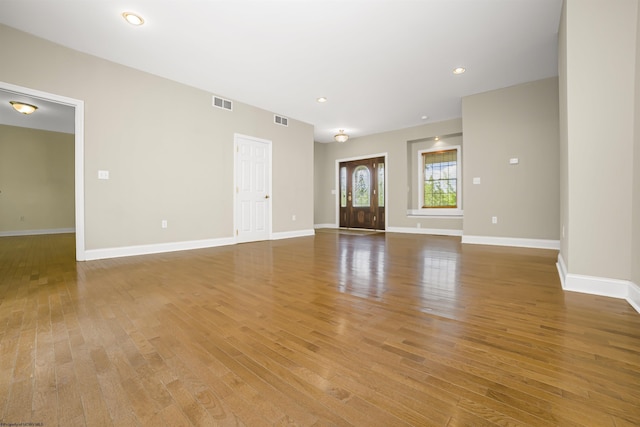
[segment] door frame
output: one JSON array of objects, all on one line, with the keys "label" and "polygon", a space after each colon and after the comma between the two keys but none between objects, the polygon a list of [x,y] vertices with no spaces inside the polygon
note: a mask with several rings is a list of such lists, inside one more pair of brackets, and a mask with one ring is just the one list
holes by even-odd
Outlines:
[{"label": "door frame", "polygon": [[238,243],[238,234],[235,233],[238,228],[239,222],[238,216],[240,213],[238,209],[238,198],[236,190],[237,184],[238,160],[238,143],[239,139],[247,139],[255,142],[267,144],[267,149],[269,158],[267,163],[269,168],[268,175],[268,192],[271,196],[268,206],[268,212],[269,218],[267,222],[267,234],[268,240],[272,240],[273,208],[273,193],[272,189],[273,181],[273,170],[272,141],[260,138],[237,133],[234,133],[234,143],[233,150],[234,154],[233,179],[233,185],[232,189],[233,195],[233,228],[232,232],[234,243]]},{"label": "door frame", "polygon": [[74,133],[75,145],[74,154],[75,158],[74,162],[75,166],[75,229],[76,251],[76,261],[86,261],[85,244],[85,211],[84,188],[84,101],[25,87],[19,86],[6,82],[0,81],[0,89],[18,94],[23,94],[31,97],[38,98],[48,101],[73,107],[75,108]]},{"label": "door frame", "polygon": [[[386,231],[388,228],[388,214],[389,198],[388,181],[389,183],[388,153],[382,153],[370,154],[345,158],[339,158],[335,160],[335,228],[340,228],[340,169],[340,163],[358,160],[369,159],[383,157],[385,162],[385,204],[384,208],[385,216],[385,222],[384,226]],[[382,229],[377,231],[383,231]]]}]

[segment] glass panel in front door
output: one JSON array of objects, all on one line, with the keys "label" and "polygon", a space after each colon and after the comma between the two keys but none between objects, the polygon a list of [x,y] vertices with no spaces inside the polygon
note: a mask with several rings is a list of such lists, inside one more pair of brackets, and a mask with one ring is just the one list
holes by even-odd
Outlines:
[{"label": "glass panel in front door", "polygon": [[362,165],[357,167],[356,167],[353,173],[353,207],[369,207],[371,202],[370,200],[371,188],[371,176],[369,168],[366,166]]}]

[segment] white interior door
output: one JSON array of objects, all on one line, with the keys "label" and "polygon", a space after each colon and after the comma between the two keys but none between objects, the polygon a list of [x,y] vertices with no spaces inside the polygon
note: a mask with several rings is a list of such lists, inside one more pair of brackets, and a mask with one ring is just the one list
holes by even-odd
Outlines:
[{"label": "white interior door", "polygon": [[271,220],[271,141],[235,135],[235,211],[236,241],[241,242],[265,240],[270,239]]}]

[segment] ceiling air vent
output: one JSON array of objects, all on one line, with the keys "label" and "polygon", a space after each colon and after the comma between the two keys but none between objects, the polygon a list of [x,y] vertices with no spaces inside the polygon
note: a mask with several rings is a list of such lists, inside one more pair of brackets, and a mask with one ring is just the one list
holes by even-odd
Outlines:
[{"label": "ceiling air vent", "polygon": [[232,111],[232,105],[233,105],[232,101],[215,96],[213,96],[213,106],[223,109],[227,110]]},{"label": "ceiling air vent", "polygon": [[288,126],[288,118],[282,116],[274,115],[274,123],[284,126]]}]

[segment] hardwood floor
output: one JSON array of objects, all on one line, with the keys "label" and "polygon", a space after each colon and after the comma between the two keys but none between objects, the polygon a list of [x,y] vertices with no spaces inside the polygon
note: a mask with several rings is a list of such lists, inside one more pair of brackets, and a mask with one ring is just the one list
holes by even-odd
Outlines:
[{"label": "hardwood floor", "polygon": [[346,234],[318,230],[317,236],[156,255],[75,263],[73,234],[0,238],[0,423],[32,423],[48,426],[163,426],[267,426],[271,425],[444,426],[523,425],[542,426],[640,426],[640,316],[625,301],[561,291],[553,251],[460,245],[459,238],[378,233]]}]

